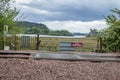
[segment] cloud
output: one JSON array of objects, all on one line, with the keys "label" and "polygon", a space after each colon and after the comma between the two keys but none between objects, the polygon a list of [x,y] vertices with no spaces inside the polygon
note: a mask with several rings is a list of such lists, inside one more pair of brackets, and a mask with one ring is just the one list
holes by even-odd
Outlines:
[{"label": "cloud", "polygon": [[[39,16],[37,17],[44,19],[42,20],[51,21],[51,20],[54,21],[58,20],[63,21],[67,21],[71,20],[80,21],[78,20],[87,21],[103,19],[103,15],[107,15],[109,13],[110,9],[117,8],[115,7],[120,8],[120,5],[119,0],[113,1],[115,0],[108,0],[110,1],[106,0],[16,0],[16,4],[15,5],[20,9],[22,10],[20,11],[28,16],[30,17],[28,18],[32,18],[34,17],[30,15],[35,15]],[[35,22],[39,22],[40,19],[36,18]],[[25,19],[28,20],[30,19]],[[29,15],[27,15],[28,13]]]},{"label": "cloud", "polygon": [[15,0],[17,4],[29,4],[34,0]]},{"label": "cloud", "polygon": [[103,10],[109,7],[113,6],[118,7],[119,6],[120,8],[119,4],[120,6],[119,0],[113,1],[115,0],[109,0],[111,1],[105,0],[35,0],[37,1],[32,0],[31,6],[32,5],[34,5],[36,7],[40,7],[44,9],[56,10],[69,9],[67,8],[76,9],[80,9],[85,7],[93,10],[100,10],[101,12],[101,8]]},{"label": "cloud", "polygon": [[23,15],[28,17],[24,19],[26,21],[39,22],[47,25],[48,27],[49,28],[53,30],[60,30],[64,29],[69,31],[72,32],[77,32],[88,33],[90,29],[91,28],[95,28],[99,30],[103,29],[103,28],[107,27],[106,22],[104,20],[103,16],[105,16],[109,14],[110,13],[110,9],[116,8],[120,8],[120,5],[119,0],[16,0],[16,4],[14,4],[17,8],[21,9],[21,13],[23,13],[25,14]]},{"label": "cloud", "polygon": [[88,33],[92,27],[92,30],[94,28],[100,30],[107,27],[106,22],[104,20],[100,20],[98,21],[89,21],[85,22],[79,21],[49,21],[43,22],[41,23],[46,24],[49,29],[56,30],[67,30],[71,32],[77,32],[84,33]]},{"label": "cloud", "polygon": [[23,11],[26,12],[37,14],[46,15],[47,16],[48,15],[49,16],[54,15],[58,15],[62,13],[58,12],[53,12],[45,10],[34,8],[27,6],[23,6],[21,7],[25,10]]}]

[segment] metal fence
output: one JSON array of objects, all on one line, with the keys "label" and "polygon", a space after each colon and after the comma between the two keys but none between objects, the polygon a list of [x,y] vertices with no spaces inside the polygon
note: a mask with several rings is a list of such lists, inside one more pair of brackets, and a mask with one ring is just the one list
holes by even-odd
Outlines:
[{"label": "metal fence", "polygon": [[[12,50],[35,50],[37,49],[43,51],[62,51],[60,50],[61,46],[60,47],[61,43],[71,43],[75,42],[77,43],[81,43],[84,45],[81,47],[73,47],[74,49],[74,51],[85,52],[89,52],[93,51],[97,49],[97,40],[95,38],[87,37],[77,37],[61,36],[56,36],[40,35],[35,35],[21,34],[22,35],[18,34],[20,35],[10,35],[6,37],[4,42],[5,46],[9,46],[9,49]],[[71,47],[70,45],[69,47]]]}]

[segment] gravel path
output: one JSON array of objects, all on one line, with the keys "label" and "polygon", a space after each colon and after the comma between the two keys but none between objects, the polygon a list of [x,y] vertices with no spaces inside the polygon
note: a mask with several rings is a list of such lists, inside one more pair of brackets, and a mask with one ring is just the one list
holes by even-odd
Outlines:
[{"label": "gravel path", "polygon": [[36,60],[18,59],[14,58],[10,59],[11,58],[3,59],[5,58],[0,58],[0,80],[119,80],[120,78],[120,63],[114,62],[97,62],[73,61],[68,61],[50,60]]}]

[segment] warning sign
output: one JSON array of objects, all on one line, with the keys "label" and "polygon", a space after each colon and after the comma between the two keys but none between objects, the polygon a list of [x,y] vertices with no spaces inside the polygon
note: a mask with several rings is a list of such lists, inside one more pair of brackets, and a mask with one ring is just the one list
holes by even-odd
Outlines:
[{"label": "warning sign", "polygon": [[82,47],[83,45],[83,43],[77,42],[72,42],[71,45],[73,47]]},{"label": "warning sign", "polygon": [[6,35],[8,34],[8,26],[6,25],[4,25],[4,32],[3,30],[5,36]]}]

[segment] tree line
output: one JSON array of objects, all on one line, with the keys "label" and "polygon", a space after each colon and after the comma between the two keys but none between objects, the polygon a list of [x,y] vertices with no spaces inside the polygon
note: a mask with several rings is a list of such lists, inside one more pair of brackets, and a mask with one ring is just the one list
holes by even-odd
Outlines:
[{"label": "tree line", "polygon": [[40,23],[36,23],[23,21],[18,21],[17,24],[17,26],[21,26],[23,30],[23,33],[28,34],[35,34],[48,35],[62,36],[73,36],[73,34],[66,30],[51,30],[45,25]]}]

